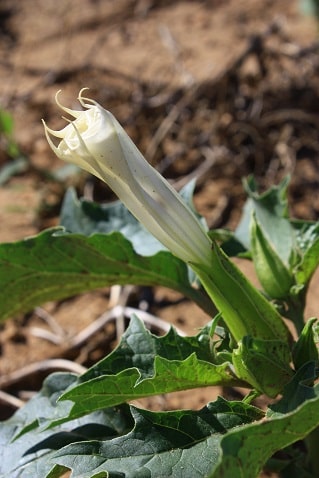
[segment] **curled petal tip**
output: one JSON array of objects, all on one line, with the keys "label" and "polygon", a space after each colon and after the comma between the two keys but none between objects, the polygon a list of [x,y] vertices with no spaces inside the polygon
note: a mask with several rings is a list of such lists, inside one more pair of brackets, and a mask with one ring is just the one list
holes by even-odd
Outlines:
[{"label": "curled petal tip", "polygon": [[82,91],[90,89],[87,87],[83,88],[82,88],[79,93],[78,99],[81,105],[85,108],[89,108],[92,106],[90,105],[96,106],[100,106],[97,102],[90,98],[89,98],[82,96]]},{"label": "curled petal tip", "polygon": [[53,142],[50,135],[56,136],[56,132],[55,131],[50,129],[46,124],[44,120],[42,120],[42,122],[44,126],[45,135],[48,142],[51,148],[59,158],[60,156],[59,151],[58,149]]},{"label": "curled petal tip", "polygon": [[89,87],[83,87],[80,91],[78,96],[78,100],[81,102],[82,99],[87,99],[82,96],[82,92],[86,90],[89,90]]},{"label": "curled petal tip", "polygon": [[56,103],[59,107],[61,109],[65,112],[69,114],[71,116],[75,118],[77,118],[81,112],[82,111],[78,111],[70,109],[62,105],[59,100],[58,97],[62,90],[60,88],[55,95],[55,99]]},{"label": "curled petal tip", "polygon": [[44,120],[42,118],[42,122],[44,126],[46,135],[48,137],[49,134],[55,137],[62,139],[64,138],[64,134],[63,131],[58,131],[52,130],[52,129],[48,127]]},{"label": "curled petal tip", "polygon": [[62,90],[61,89],[57,91],[55,95],[55,100],[58,105],[59,107],[60,105],[60,104],[58,100],[58,97]]}]

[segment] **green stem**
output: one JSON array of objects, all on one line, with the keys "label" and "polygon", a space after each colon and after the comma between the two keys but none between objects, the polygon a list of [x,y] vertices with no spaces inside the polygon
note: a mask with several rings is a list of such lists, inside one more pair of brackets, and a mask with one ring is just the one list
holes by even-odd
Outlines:
[{"label": "green stem", "polygon": [[302,292],[295,296],[290,296],[286,303],[289,309],[284,312],[284,316],[292,321],[294,325],[298,335],[299,336],[305,324],[304,319],[304,314],[306,298],[306,294],[307,288],[305,288]]}]

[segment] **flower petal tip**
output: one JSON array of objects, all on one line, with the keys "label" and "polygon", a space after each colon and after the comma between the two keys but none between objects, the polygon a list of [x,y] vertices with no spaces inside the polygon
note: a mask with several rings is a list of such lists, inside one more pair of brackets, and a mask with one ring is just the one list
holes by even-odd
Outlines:
[{"label": "flower petal tip", "polygon": [[81,113],[81,111],[73,110],[62,105],[59,100],[58,97],[62,90],[61,89],[57,91],[55,95],[55,101],[59,108],[63,111],[67,113],[74,118],[77,118]]}]

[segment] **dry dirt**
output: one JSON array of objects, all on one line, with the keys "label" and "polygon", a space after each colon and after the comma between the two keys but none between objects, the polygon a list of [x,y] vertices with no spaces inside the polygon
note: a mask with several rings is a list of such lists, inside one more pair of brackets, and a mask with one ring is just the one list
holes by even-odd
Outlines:
[{"label": "dry dirt", "polygon": [[[245,197],[240,179],[253,172],[263,188],[291,173],[290,197],[292,213],[298,218],[319,219],[319,178],[318,155],[319,56],[316,22],[300,14],[297,1],[285,0],[210,0],[205,1],[103,0],[2,0],[0,7],[0,107],[12,114],[14,121],[14,138],[27,161],[20,172],[13,174],[0,188],[0,242],[15,241],[57,224],[62,198],[68,186],[75,185],[80,195],[88,190],[86,177],[56,181],[50,174],[63,166],[53,155],[44,137],[41,117],[54,129],[64,125],[54,101],[55,92],[61,88],[61,101],[70,107],[75,106],[78,92],[82,87],[89,87],[91,96],[115,114],[151,163],[179,185],[195,173],[198,178],[195,201],[211,227],[236,227]],[[51,358],[65,358],[86,366],[98,359],[116,344],[114,324],[110,324],[75,351],[67,348],[67,341],[94,322],[109,307],[109,293],[107,289],[56,303],[42,304],[44,310],[13,318],[3,325],[0,334],[1,348],[0,365],[3,388],[21,399],[27,398],[30,392],[38,389],[48,370],[26,375],[21,367]],[[193,333],[209,319],[192,304],[182,301],[169,291],[157,289],[149,311],[188,333]],[[196,392],[175,394],[142,404],[156,408],[201,407],[220,391],[211,388]],[[317,307],[316,277],[309,296],[307,315],[315,315]],[[58,345],[33,333],[35,327],[44,329],[62,338]],[[110,195],[104,186],[94,182],[93,197],[104,202]],[[10,162],[5,141],[1,138],[0,162],[2,166]],[[141,290],[135,290],[129,296],[128,305],[139,304]],[[46,310],[55,321],[53,326],[41,317]],[[3,403],[1,417],[12,412],[12,408]],[[10,373],[21,372],[15,380]],[[251,275],[251,267],[241,265]]]}]

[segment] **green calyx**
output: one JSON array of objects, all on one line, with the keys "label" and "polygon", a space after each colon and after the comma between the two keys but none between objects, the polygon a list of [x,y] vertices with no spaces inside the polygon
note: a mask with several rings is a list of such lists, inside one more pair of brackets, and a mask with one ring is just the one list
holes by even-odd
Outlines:
[{"label": "green calyx", "polygon": [[245,336],[249,336],[265,340],[280,340],[288,344],[290,335],[288,330],[277,310],[267,300],[245,277],[238,268],[219,247],[216,242],[212,241],[212,249],[211,262],[209,266],[201,264],[191,264],[191,266],[198,276],[203,286],[217,308],[221,313],[223,319],[234,339],[238,342]]}]

